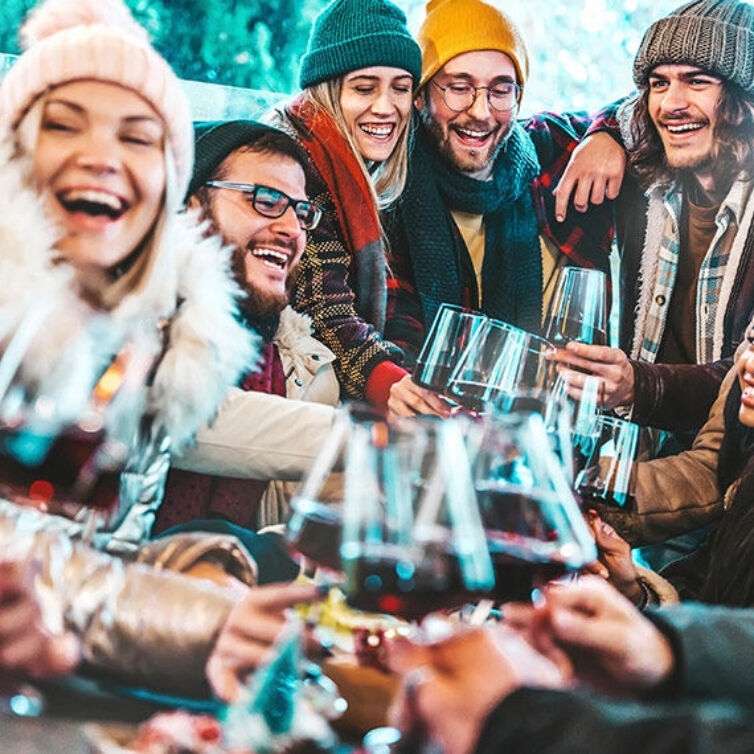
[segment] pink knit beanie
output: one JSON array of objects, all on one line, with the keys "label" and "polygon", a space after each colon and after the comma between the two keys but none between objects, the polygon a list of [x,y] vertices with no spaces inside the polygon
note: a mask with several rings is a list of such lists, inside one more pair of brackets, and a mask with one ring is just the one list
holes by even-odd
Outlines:
[{"label": "pink knit beanie", "polygon": [[122,0],[45,0],[30,13],[20,30],[21,45],[24,51],[0,84],[0,128],[14,129],[37,98],[52,87],[78,80],[95,80],[117,84],[132,90],[144,98],[161,116],[167,129],[168,143],[175,165],[179,196],[183,196],[191,175],[193,160],[193,131],[189,104],[177,77],[167,63],[150,44],[145,29],[136,22]]}]

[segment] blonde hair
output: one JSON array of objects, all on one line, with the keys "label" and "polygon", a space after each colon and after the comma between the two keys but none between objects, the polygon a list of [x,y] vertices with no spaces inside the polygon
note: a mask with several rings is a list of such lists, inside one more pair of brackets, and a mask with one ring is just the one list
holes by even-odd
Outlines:
[{"label": "blonde hair", "polygon": [[312,85],[303,91],[308,101],[331,116],[338,129],[354,154],[370,188],[375,207],[379,210],[385,210],[398,199],[404,190],[407,175],[410,122],[406,124],[390,156],[370,173],[346,124],[340,104],[343,77],[338,77]]},{"label": "blonde hair", "polygon": [[[166,171],[166,183],[161,208],[154,223],[136,248],[131,251],[136,257],[125,272],[95,291],[87,291],[103,309],[112,310],[119,306],[127,296],[133,295],[140,298],[145,294],[149,299],[156,297],[153,288],[159,287],[161,274],[157,269],[159,264],[160,249],[171,212],[175,213],[182,206],[178,188],[176,166],[171,153],[166,142],[163,146]],[[19,155],[32,158],[36,150],[48,91],[37,99],[18,124],[15,130],[15,140]],[[31,163],[27,167],[29,185],[36,189]]]}]

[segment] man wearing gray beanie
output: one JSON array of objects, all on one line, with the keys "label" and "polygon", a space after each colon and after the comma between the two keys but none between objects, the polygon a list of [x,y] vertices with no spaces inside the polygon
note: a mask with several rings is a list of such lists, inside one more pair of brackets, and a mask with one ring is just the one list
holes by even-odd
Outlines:
[{"label": "man wearing gray beanie", "polygon": [[704,421],[754,311],[754,56],[754,6],[735,0],[694,0],[655,22],[646,32],[634,61],[633,74],[638,93],[622,108],[620,119],[630,169],[616,207],[616,229],[621,257],[621,350],[574,345],[572,355],[583,358],[578,364],[604,377],[610,406],[632,406],[632,418],[640,423],[675,430],[695,430]]}]

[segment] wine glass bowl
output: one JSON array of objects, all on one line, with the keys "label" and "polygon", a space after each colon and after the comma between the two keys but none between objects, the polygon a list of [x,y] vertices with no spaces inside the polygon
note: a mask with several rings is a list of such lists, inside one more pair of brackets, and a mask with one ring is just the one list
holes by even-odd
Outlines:
[{"label": "wine glass bowl", "polygon": [[606,281],[605,273],[599,270],[575,267],[565,267],[560,270],[554,293],[551,301],[546,319],[545,338],[555,346],[562,349],[568,342],[575,341],[596,345],[608,345]]}]

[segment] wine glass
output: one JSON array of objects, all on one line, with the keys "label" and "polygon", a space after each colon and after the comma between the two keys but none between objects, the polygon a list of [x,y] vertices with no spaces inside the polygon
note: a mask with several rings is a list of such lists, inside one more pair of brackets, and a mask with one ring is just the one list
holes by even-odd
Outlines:
[{"label": "wine glass", "polygon": [[546,319],[545,337],[557,347],[564,347],[568,342],[573,341],[597,345],[608,345],[607,321],[608,317],[606,298],[606,275],[600,270],[575,267],[565,267],[560,270],[556,286]]},{"label": "wine glass", "polygon": [[450,375],[466,347],[487,319],[485,315],[465,310],[460,307],[448,304],[441,304],[426,337],[412,375],[414,382],[439,393],[445,393]]},{"label": "wine glass", "polygon": [[573,482],[583,468],[597,441],[598,433],[598,419],[601,415],[604,402],[604,381],[600,377],[585,374],[579,394],[575,395],[566,374],[559,374],[546,400],[544,414],[545,427],[549,435],[556,439],[556,446],[566,471],[570,470],[569,477]]},{"label": "wine glass", "polygon": [[596,558],[594,542],[577,505],[565,470],[549,444],[543,419],[538,413],[495,414],[485,418],[486,427],[474,465],[474,476],[477,498],[488,545],[496,572],[495,596],[501,600],[528,600],[533,589],[542,583],[579,569]]},{"label": "wine glass", "polygon": [[354,425],[349,441],[345,473],[345,496],[343,510],[342,566],[346,576],[344,588],[349,604],[360,609],[390,613],[410,619],[418,619],[435,610],[462,605],[475,595],[488,591],[494,586],[494,574],[474,493],[465,433],[472,426],[463,416],[446,420],[424,418],[390,426],[383,422]]},{"label": "wine glass", "polygon": [[597,418],[596,438],[583,470],[578,476],[576,484],[578,493],[586,500],[590,499],[620,507],[626,507],[631,502],[630,480],[634,462],[649,459],[652,453],[652,441],[649,433],[638,425],[616,417],[602,415]]},{"label": "wine glass", "polygon": [[495,403],[499,411],[509,411],[515,408],[516,399],[526,394],[545,391],[555,370],[553,363],[545,357],[553,348],[546,340],[506,323],[495,320],[488,320],[472,339],[452,373],[449,382],[449,393],[470,410],[481,411],[487,403]]}]

